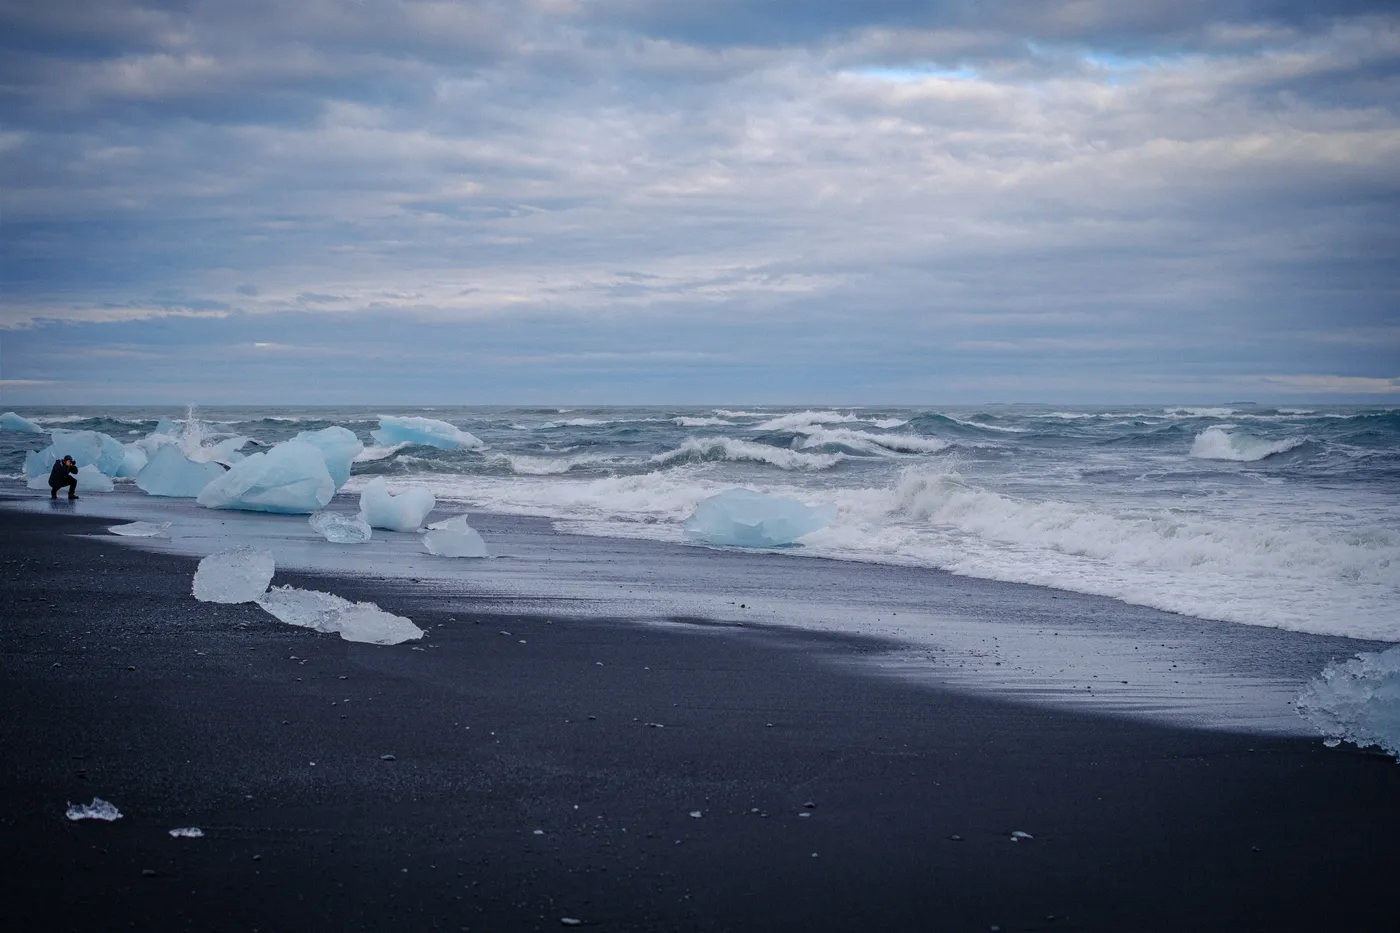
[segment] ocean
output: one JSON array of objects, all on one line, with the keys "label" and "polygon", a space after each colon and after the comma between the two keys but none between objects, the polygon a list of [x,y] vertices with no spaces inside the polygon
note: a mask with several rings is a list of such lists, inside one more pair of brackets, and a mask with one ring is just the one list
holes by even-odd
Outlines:
[{"label": "ocean", "polygon": [[[427,486],[446,507],[549,519],[558,530],[588,536],[686,543],[681,523],[703,498],[740,486],[836,508],[836,520],[783,552],[850,562],[936,568],[961,575],[1106,597],[1225,625],[1247,625],[1382,641],[1400,641],[1400,409],[1348,407],[1275,408],[1240,403],[1215,407],[809,407],[801,406],[526,408],[477,407],[203,408],[194,413],[206,439],[247,436],[246,453],[311,429],[342,424],[367,444],[345,491],[354,492],[373,476]],[[127,442],[153,432],[161,418],[187,418],[176,408],[31,408],[20,412],[44,428],[97,430]],[[481,450],[444,450],[423,446],[376,447],[370,435],[381,415],[420,416],[446,421],[482,440]],[[25,452],[46,445],[46,436],[0,432],[0,472],[18,479]]]}]

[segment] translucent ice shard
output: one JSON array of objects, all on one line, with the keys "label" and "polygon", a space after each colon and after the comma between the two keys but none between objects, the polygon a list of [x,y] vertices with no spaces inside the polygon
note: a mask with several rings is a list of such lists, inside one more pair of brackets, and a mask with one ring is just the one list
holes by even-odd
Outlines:
[{"label": "translucent ice shard", "polygon": [[483,558],[488,556],[486,546],[479,533],[467,523],[467,515],[464,514],[447,520],[433,523],[423,537],[424,545],[429,552],[437,556]]},{"label": "translucent ice shard", "polygon": [[1400,760],[1400,645],[1381,652],[1364,652],[1347,661],[1331,663],[1304,688],[1297,701],[1297,709],[1327,737],[1329,744],[1346,741],[1361,747],[1376,746]]},{"label": "translucent ice shard", "polygon": [[117,477],[130,478],[136,477],[149,461],[149,455],[143,447],[136,443],[122,444],[125,452],[124,459],[116,474]]},{"label": "translucent ice shard", "polygon": [[70,805],[66,812],[66,817],[70,820],[75,821],[92,819],[111,822],[119,819],[123,816],[115,805],[96,796],[90,804],[82,805]]},{"label": "translucent ice shard", "polygon": [[177,838],[202,838],[204,833],[199,827],[182,827],[169,830],[169,836]]},{"label": "translucent ice shard", "polygon": [[200,601],[232,604],[256,601],[268,588],[275,570],[275,562],[272,552],[251,547],[243,546],[210,554],[200,561],[193,582],[193,596]]},{"label": "translucent ice shard", "polygon": [[317,431],[303,431],[296,435],[293,440],[308,443],[318,448],[322,452],[327,468],[338,490],[350,478],[351,465],[364,449],[364,445],[349,429],[339,426],[333,426]]},{"label": "translucent ice shard", "polygon": [[32,433],[36,434],[43,433],[43,428],[14,412],[10,411],[0,415],[0,430],[6,430],[24,433]]},{"label": "translucent ice shard", "polygon": [[217,463],[192,461],[186,457],[180,446],[171,444],[160,447],[136,476],[135,483],[139,488],[153,496],[195,498],[210,483],[226,474],[225,468]]},{"label": "translucent ice shard", "polygon": [[386,447],[401,443],[409,443],[436,447],[442,449],[478,449],[484,446],[477,437],[443,421],[419,417],[380,416],[380,428],[370,433],[377,444]]},{"label": "translucent ice shard", "polygon": [[[85,465],[80,468],[76,477],[78,486],[77,491],[79,495],[91,492],[111,492],[115,488],[111,478],[100,472],[95,466]],[[27,483],[28,488],[39,490],[49,490],[48,474],[46,470],[43,475],[32,479]]]},{"label": "translucent ice shard", "polygon": [[308,521],[312,528],[332,543],[343,544],[359,544],[370,540],[372,533],[371,526],[357,515],[335,512],[315,512]]},{"label": "translucent ice shard", "polygon": [[108,527],[108,531],[113,534],[129,537],[169,537],[169,530],[172,522],[155,523],[140,521],[136,521],[126,524]]},{"label": "translucent ice shard", "polygon": [[411,487],[397,495],[390,493],[384,477],[376,477],[367,484],[360,497],[360,517],[373,527],[402,532],[416,531],[437,503],[433,494],[424,487]]},{"label": "translucent ice shard", "polygon": [[735,488],[705,499],[698,504],[694,512],[683,524],[686,534],[695,540],[719,546],[770,547],[789,545],[799,538],[823,527],[835,518],[835,507],[831,505],[812,507],[797,501],[741,488]]},{"label": "translucent ice shard", "polygon": [[331,594],[283,586],[271,589],[256,600],[262,608],[285,623],[309,628],[326,633],[337,633],[346,641],[383,645],[391,645],[421,638],[424,633],[409,619],[386,612],[373,603],[356,603]]},{"label": "translucent ice shard", "polygon": [[277,445],[266,453],[255,453],[234,464],[230,470],[204,487],[195,501],[201,506],[219,509],[234,509],[282,513],[310,513],[324,507],[334,495],[335,487],[319,448],[301,441],[289,441]]}]

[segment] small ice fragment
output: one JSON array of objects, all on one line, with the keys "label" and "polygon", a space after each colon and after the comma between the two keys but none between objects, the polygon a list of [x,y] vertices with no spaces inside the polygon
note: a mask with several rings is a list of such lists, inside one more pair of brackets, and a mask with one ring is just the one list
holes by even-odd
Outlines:
[{"label": "small ice fragment", "polygon": [[230,470],[204,487],[197,497],[197,504],[207,508],[298,514],[310,513],[325,507],[334,495],[335,487],[320,448],[302,441],[289,441],[276,445],[266,453],[255,453],[234,464]]},{"label": "small ice fragment", "polygon": [[486,546],[479,533],[467,523],[467,515],[463,514],[453,518],[431,524],[423,539],[424,545],[429,552],[437,556],[460,558],[483,558],[487,556]]},{"label": "small ice fragment", "polygon": [[192,592],[195,598],[202,602],[239,603],[256,601],[267,590],[275,570],[275,561],[271,552],[247,546],[243,546],[214,553],[201,560],[194,576]]},{"label": "small ice fragment", "polygon": [[812,507],[794,500],[741,488],[734,488],[700,501],[693,514],[682,523],[686,533],[693,540],[717,546],[776,547],[791,544],[799,538],[825,526],[835,518],[835,507],[830,504]]},{"label": "small ice fragment", "polygon": [[418,417],[381,416],[379,420],[380,427],[370,433],[376,444],[384,446],[407,443],[436,447],[442,449],[479,449],[484,446],[480,439],[444,421]]},{"label": "small ice fragment", "polygon": [[384,754],[379,756],[381,761],[391,762],[396,760],[396,756],[389,754]]},{"label": "small ice fragment", "polygon": [[283,622],[327,633],[337,633],[346,641],[383,645],[392,645],[424,637],[424,632],[409,619],[386,612],[372,602],[356,603],[331,594],[284,586],[273,588],[255,599],[262,608]]},{"label": "small ice fragment", "polygon": [[544,831],[541,829],[536,829],[532,831],[534,835],[544,835]]},{"label": "small ice fragment", "polygon": [[1343,740],[1360,747],[1376,746],[1400,760],[1400,645],[1381,652],[1363,652],[1346,661],[1329,663],[1318,677],[1310,681],[1298,697],[1296,709],[1323,733],[1327,745],[1334,746]]},{"label": "small ice fragment", "polygon": [[1012,832],[1010,837],[1013,842],[1025,840],[1032,840],[1035,838],[1030,834],[1019,830]]},{"label": "small ice fragment", "polygon": [[43,428],[12,411],[0,415],[0,430],[6,430],[24,433],[32,433],[36,434],[43,433]]},{"label": "small ice fragment", "polygon": [[193,827],[183,827],[169,830],[169,836],[177,838],[201,838],[205,835],[201,828]]},{"label": "small ice fragment", "polygon": [[93,800],[89,805],[70,805],[66,812],[67,818],[72,821],[92,819],[110,822],[122,818],[122,814],[113,804],[95,796]]},{"label": "small ice fragment", "polygon": [[698,819],[702,817],[702,811],[699,810],[689,811],[689,817]]},{"label": "small ice fragment", "polygon": [[126,524],[108,527],[108,531],[119,536],[138,537],[169,537],[170,522],[154,523],[142,521],[136,521]]},{"label": "small ice fragment", "polygon": [[313,514],[308,521],[311,527],[330,542],[338,544],[357,544],[367,542],[372,536],[371,526],[358,515],[337,512],[321,511]]},{"label": "small ice fragment", "polygon": [[582,920],[570,917],[561,917],[560,920],[561,925],[566,926],[582,926]]},{"label": "small ice fragment", "polygon": [[433,494],[424,487],[411,487],[396,496],[391,493],[383,477],[376,477],[367,484],[360,497],[360,517],[373,527],[400,532],[416,531],[437,503]]}]

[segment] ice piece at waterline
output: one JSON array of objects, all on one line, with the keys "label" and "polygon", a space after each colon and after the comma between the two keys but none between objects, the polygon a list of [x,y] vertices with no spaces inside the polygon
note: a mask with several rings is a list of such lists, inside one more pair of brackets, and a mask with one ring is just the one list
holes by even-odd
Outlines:
[{"label": "ice piece at waterline", "polygon": [[1400,760],[1400,645],[1381,652],[1364,652],[1347,661],[1329,663],[1321,674],[1307,685],[1298,698],[1297,709],[1324,733],[1330,746],[1345,740],[1360,747],[1376,746]]},{"label": "ice piece at waterline", "polygon": [[367,542],[372,536],[371,526],[357,515],[345,513],[323,511],[314,513],[309,520],[311,527],[330,542],[340,544],[357,544]]},{"label": "ice piece at waterline", "polygon": [[43,433],[43,429],[38,425],[14,412],[10,411],[0,415],[0,430],[6,430],[24,433]]},{"label": "ice piece at waterline", "polygon": [[[90,492],[111,492],[114,488],[114,484],[111,478],[99,471],[95,466],[86,465],[79,468],[76,478],[78,486],[77,491],[79,495]],[[44,475],[31,479],[27,484],[28,488],[39,490],[50,490],[47,470]]]},{"label": "ice piece at waterline", "polygon": [[338,633],[343,640],[380,645],[392,645],[421,638],[424,633],[409,619],[386,612],[373,603],[356,603],[331,594],[282,586],[273,588],[256,599],[261,607],[284,623],[310,628],[325,633]]},{"label": "ice piece at waterline", "polygon": [[318,448],[322,453],[328,471],[337,489],[347,482],[351,473],[351,465],[355,459],[364,449],[364,444],[348,429],[338,425],[315,431],[304,431],[297,434],[292,440],[307,443]]},{"label": "ice piece at waterline", "polygon": [[159,448],[135,477],[136,486],[152,496],[196,498],[209,483],[224,476],[226,469],[218,463],[193,461],[186,457],[178,445],[167,445]]},{"label": "ice piece at waterline", "polygon": [[266,453],[255,453],[238,462],[224,475],[208,484],[199,494],[196,501],[201,506],[218,509],[233,509],[281,513],[310,513],[324,507],[334,495],[335,487],[320,449],[305,442],[289,441],[277,445]]},{"label": "ice piece at waterline", "polygon": [[65,813],[68,820],[75,821],[92,819],[111,822],[122,818],[122,814],[114,804],[95,796],[91,804],[81,805],[70,805]]},{"label": "ice piece at waterline", "polygon": [[429,552],[437,556],[460,558],[483,558],[488,556],[486,546],[479,533],[467,523],[467,515],[463,514],[448,520],[433,523],[423,537],[424,545]]},{"label": "ice piece at waterline", "polygon": [[411,487],[397,495],[390,493],[383,477],[376,477],[367,484],[360,497],[360,517],[373,527],[400,532],[415,532],[435,506],[436,500],[432,493],[423,487]]},{"label": "ice piece at waterline", "polygon": [[136,521],[126,524],[108,527],[108,531],[113,534],[129,537],[169,537],[169,530],[172,522],[155,523],[140,521]]},{"label": "ice piece at waterline", "polygon": [[381,416],[379,420],[380,428],[370,432],[376,443],[386,447],[401,443],[407,443],[437,447],[441,449],[478,449],[484,446],[479,438],[444,421],[419,417]]},{"label": "ice piece at waterline", "polygon": [[702,500],[693,513],[682,525],[692,539],[719,546],[773,547],[791,544],[798,538],[824,527],[835,518],[835,506],[828,504],[812,508],[798,501],[741,488],[734,488]]},{"label": "ice piece at waterline", "polygon": [[256,601],[268,588],[275,570],[274,555],[270,551],[244,546],[210,554],[200,561],[193,579],[193,596],[200,601],[232,604]]}]

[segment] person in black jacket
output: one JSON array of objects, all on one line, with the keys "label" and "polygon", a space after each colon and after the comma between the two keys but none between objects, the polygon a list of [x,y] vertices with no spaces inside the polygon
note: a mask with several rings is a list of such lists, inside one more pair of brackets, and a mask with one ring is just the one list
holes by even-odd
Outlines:
[{"label": "person in black jacket", "polygon": [[51,489],[51,499],[56,499],[59,488],[69,487],[68,499],[78,499],[76,475],[79,469],[71,455],[67,455],[62,460],[56,461],[51,471],[49,482]]}]

